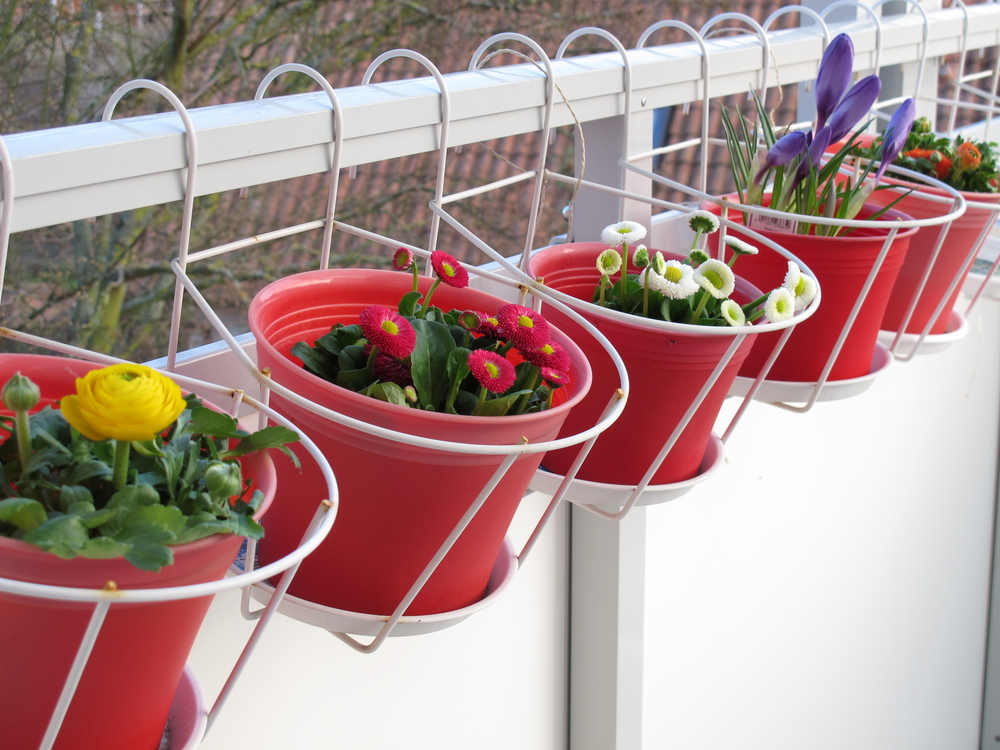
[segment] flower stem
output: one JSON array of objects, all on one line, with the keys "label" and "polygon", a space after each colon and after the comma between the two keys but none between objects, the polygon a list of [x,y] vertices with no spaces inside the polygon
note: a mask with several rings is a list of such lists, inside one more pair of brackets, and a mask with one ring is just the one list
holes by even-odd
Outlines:
[{"label": "flower stem", "polygon": [[626,278],[628,271],[629,258],[628,245],[627,243],[623,243],[622,248],[622,263],[620,280],[619,285],[619,292],[621,309],[625,311],[626,291]]},{"label": "flower stem", "polygon": [[599,306],[605,307],[605,288],[607,284],[608,280],[608,276],[602,273],[601,280],[599,286]]},{"label": "flower stem", "polygon": [[699,243],[703,232],[699,228],[696,232],[693,243],[691,249],[692,250],[698,249]]},{"label": "flower stem", "polygon": [[16,411],[16,431],[22,475],[32,455],[29,419],[27,410]]},{"label": "flower stem", "polygon": [[442,281],[438,277],[433,283],[430,289],[425,297],[417,318],[425,319],[427,310],[429,309],[431,299],[436,289]]},{"label": "flower stem", "polygon": [[702,290],[700,299],[697,307],[687,322],[690,323],[694,323],[699,320],[707,304],[707,303],[710,296],[707,290]]},{"label": "flower stem", "polygon": [[527,407],[529,398],[537,386],[540,373],[540,369],[536,366],[532,366],[533,373],[527,385],[527,389],[529,392],[524,394],[519,400],[517,414],[523,414]]},{"label": "flower stem", "polygon": [[473,415],[480,415],[481,411],[486,399],[486,394],[487,392],[485,387],[481,386],[480,385],[477,405],[473,411]]},{"label": "flower stem", "polygon": [[450,413],[454,411],[454,405],[461,382],[457,377],[452,383],[446,401],[444,409],[445,413]]},{"label": "flower stem", "polygon": [[121,490],[126,486],[128,475],[129,462],[130,442],[126,440],[115,440],[116,445],[113,475],[113,482],[114,486],[117,490]]},{"label": "flower stem", "polygon": [[753,309],[759,305],[763,304],[767,299],[769,295],[767,294],[762,295],[762,296],[750,303],[741,306],[745,314],[749,314]]},{"label": "flower stem", "polygon": [[651,266],[647,266],[644,279],[643,303],[642,314],[643,317],[648,317],[649,282],[649,278],[651,270]]},{"label": "flower stem", "polygon": [[373,376],[373,370],[379,349],[377,346],[373,345],[366,364],[366,379],[370,381]]},{"label": "flower stem", "polygon": [[411,266],[413,281],[413,291],[419,291],[418,287],[419,273],[416,260],[415,259]]}]

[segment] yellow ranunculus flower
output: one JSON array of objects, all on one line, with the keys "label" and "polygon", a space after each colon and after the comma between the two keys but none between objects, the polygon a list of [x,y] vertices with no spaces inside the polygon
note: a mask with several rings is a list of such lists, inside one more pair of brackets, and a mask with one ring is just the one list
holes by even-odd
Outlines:
[{"label": "yellow ranunculus flower", "polygon": [[136,364],[124,363],[88,372],[85,377],[76,379],[77,394],[61,398],[61,411],[68,422],[87,438],[97,441],[108,439],[131,441],[143,441],[152,439],[176,420],[186,406],[179,386],[169,378],[154,369]]}]

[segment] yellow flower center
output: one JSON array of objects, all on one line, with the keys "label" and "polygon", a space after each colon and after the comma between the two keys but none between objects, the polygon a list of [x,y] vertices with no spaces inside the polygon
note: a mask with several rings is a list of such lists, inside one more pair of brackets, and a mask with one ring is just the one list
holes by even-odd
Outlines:
[{"label": "yellow flower center", "polygon": [[683,272],[678,268],[674,266],[668,266],[665,271],[664,276],[667,280],[673,283],[677,283],[681,281],[683,277]]},{"label": "yellow flower center", "polygon": [[804,293],[805,289],[805,278],[800,276],[794,290],[794,296],[796,297],[800,296]]},{"label": "yellow flower center", "polygon": [[779,299],[776,304],[776,309],[778,313],[784,315],[789,309],[788,301],[784,299]]},{"label": "yellow flower center", "polygon": [[525,315],[521,315],[518,319],[518,325],[521,327],[530,328],[534,328],[534,322],[529,316]]},{"label": "yellow flower center", "polygon": [[450,277],[455,277],[455,270],[450,264],[446,263],[442,263],[442,269],[445,274]]},{"label": "yellow flower center", "polygon": [[627,227],[623,227],[616,230],[623,235],[629,234],[631,230]]},{"label": "yellow flower center", "polygon": [[390,320],[386,320],[381,323],[381,328],[387,333],[391,335],[395,336],[399,334],[399,327],[394,321]]},{"label": "yellow flower center", "polygon": [[499,326],[499,322],[498,319],[494,318],[491,317],[486,319],[489,324],[493,326]]},{"label": "yellow flower center", "polygon": [[704,275],[716,289],[722,289],[724,285],[724,282],[721,276],[717,271],[709,270],[704,273]]},{"label": "yellow flower center", "polygon": [[489,374],[493,378],[497,378],[499,373],[499,369],[494,363],[490,362],[484,363],[485,368]]},{"label": "yellow flower center", "polygon": [[541,352],[547,355],[553,355],[554,351],[553,347],[549,344],[547,344],[541,347]]}]

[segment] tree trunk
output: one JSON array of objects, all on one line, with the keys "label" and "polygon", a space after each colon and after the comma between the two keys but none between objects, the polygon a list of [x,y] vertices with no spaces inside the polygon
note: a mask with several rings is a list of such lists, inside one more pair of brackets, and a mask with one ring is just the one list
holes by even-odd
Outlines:
[{"label": "tree trunk", "polygon": [[164,74],[164,83],[179,95],[183,89],[187,57],[188,38],[190,37],[193,9],[193,0],[173,0],[174,12],[173,23]]}]

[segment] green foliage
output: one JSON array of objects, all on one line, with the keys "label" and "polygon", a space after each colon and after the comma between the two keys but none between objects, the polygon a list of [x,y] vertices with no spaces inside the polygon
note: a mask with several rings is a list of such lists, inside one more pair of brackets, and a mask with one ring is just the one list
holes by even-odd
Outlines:
[{"label": "green foliage", "polygon": [[16,435],[11,435],[0,446],[0,485],[7,497],[0,501],[0,535],[20,539],[66,559],[78,556],[93,558],[124,557],[140,569],[154,571],[173,562],[172,546],[220,533],[260,538],[264,529],[252,518],[264,498],[242,475],[238,458],[262,449],[278,448],[294,459],[286,444],[297,440],[297,433],[276,425],[250,434],[239,428],[237,420],[204,407],[196,396],[187,396],[188,406],[166,434],[148,442],[131,444],[127,485],[117,491],[112,483],[113,441],[95,443],[71,429],[59,410],[48,407],[30,417],[32,458],[21,467]]},{"label": "green foliage", "polygon": [[[930,131],[917,133],[914,127],[894,164],[937,179],[960,191],[983,193],[1000,193],[1000,173],[998,169],[996,153],[997,143],[967,140],[958,135],[953,140]],[[973,145],[981,158],[970,168],[964,168],[958,152],[964,143]],[[854,152],[871,159],[875,157],[881,145],[881,135],[866,151],[859,148]],[[907,179],[900,175],[890,175],[902,179]]]}]

